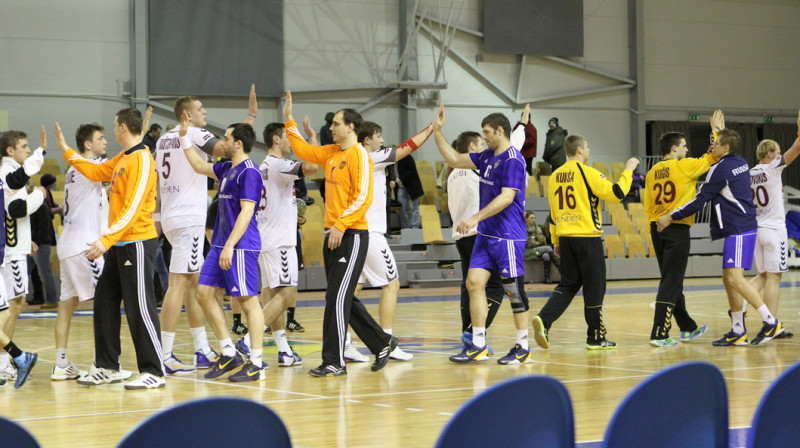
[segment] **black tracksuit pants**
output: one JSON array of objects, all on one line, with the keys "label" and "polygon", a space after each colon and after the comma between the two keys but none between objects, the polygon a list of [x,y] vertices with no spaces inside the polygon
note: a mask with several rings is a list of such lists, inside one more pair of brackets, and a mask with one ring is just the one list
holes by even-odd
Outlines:
[{"label": "black tracksuit pants", "polygon": [[697,324],[690,316],[686,308],[685,297],[683,293],[683,285],[690,249],[690,225],[672,223],[661,232],[657,231],[655,222],[651,222],[651,235],[660,271],[661,277],[657,294],[653,325],[650,339],[666,339],[669,335],[673,315],[681,331],[693,331],[697,328]]}]

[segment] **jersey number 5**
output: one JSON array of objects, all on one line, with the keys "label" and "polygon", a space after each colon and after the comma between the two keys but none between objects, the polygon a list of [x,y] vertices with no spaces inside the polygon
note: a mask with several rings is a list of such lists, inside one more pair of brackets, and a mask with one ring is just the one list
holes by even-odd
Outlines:
[{"label": "jersey number 5", "polygon": [[667,204],[673,202],[675,199],[676,193],[676,189],[674,183],[670,181],[666,181],[663,185],[659,183],[654,184],[653,188],[656,195],[655,200],[655,205]]},{"label": "jersey number 5", "polygon": [[162,171],[163,178],[166,179],[169,177],[171,170],[171,166],[168,160],[170,153],[168,152],[164,152],[164,157],[162,163],[162,167],[165,168]]},{"label": "jersey number 5", "polygon": [[571,185],[565,187],[561,186],[554,193],[558,196],[559,204],[559,209],[563,210],[566,202],[567,208],[572,209],[576,209],[576,199],[574,195],[574,187]]}]

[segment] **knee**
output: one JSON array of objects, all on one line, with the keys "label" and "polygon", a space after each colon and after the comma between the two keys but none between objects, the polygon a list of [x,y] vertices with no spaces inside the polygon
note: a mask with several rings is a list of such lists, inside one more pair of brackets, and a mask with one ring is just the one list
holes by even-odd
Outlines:
[{"label": "knee", "polygon": [[485,283],[483,283],[469,276],[468,276],[465,283],[468,291],[471,293],[479,291],[481,289],[485,288]]},{"label": "knee", "polygon": [[505,293],[509,298],[513,314],[514,313],[520,313],[528,311],[529,307],[529,302],[525,292],[522,286],[522,282],[514,279],[509,282],[504,282],[503,286],[504,286]]}]

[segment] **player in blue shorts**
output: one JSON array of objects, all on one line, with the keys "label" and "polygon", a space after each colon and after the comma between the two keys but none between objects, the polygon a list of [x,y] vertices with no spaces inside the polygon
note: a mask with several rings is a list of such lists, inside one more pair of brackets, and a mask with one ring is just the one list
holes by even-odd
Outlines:
[{"label": "player in blue shorts", "polygon": [[255,216],[255,207],[261,199],[263,185],[258,167],[248,156],[256,139],[255,132],[249,124],[239,123],[229,126],[224,137],[225,157],[232,161],[212,164],[204,162],[192,148],[192,143],[186,136],[189,125],[188,114],[183,112],[180,132],[181,148],[195,171],[220,181],[218,210],[211,243],[211,248],[200,272],[197,296],[208,320],[220,342],[222,353],[214,367],[205,374],[205,378],[216,378],[244,364],[243,368],[228,378],[235,382],[263,381],[267,365],[262,360],[263,333],[259,331],[249,331],[251,345],[250,360],[246,363],[235,349],[223,313],[216,300],[217,295],[223,292],[240,302],[251,328],[264,328],[264,317],[258,300],[259,286],[258,256],[262,246]]},{"label": "player in blue shorts", "polygon": [[740,295],[758,311],[764,323],[761,330],[750,344],[757,345],[765,343],[784,332],[782,324],[768,309],[757,290],[744,276],[744,271],[750,269],[752,265],[757,232],[757,220],[750,187],[750,171],[746,160],[737,154],[741,147],[741,139],[735,131],[724,129],[714,134],[713,152],[720,162],[711,168],[703,185],[694,199],[657,221],[657,228],[660,232],[671,223],[701,211],[705,203],[711,201],[711,236],[713,240],[724,238],[723,261],[723,279],[729,302],[732,320],[732,330],[711,344],[718,346],[748,345]]},{"label": "player in blue shorts", "polygon": [[473,328],[473,339],[471,344],[466,344],[461,353],[450,357],[452,362],[463,363],[490,359],[486,341],[486,321],[488,310],[485,288],[492,272],[500,273],[505,291],[510,301],[517,330],[516,344],[507,355],[497,361],[501,364],[520,364],[532,362],[528,341],[528,300],[524,290],[524,248],[527,238],[527,230],[524,220],[524,194],[526,187],[526,165],[518,149],[510,144],[511,127],[507,117],[499,113],[493,113],[484,118],[481,125],[488,149],[479,153],[458,154],[448,142],[441,130],[445,120],[444,106],[440,106],[439,112],[433,123],[434,135],[440,152],[451,168],[478,169],[480,177],[479,195],[480,209],[478,213],[457,223],[458,232],[465,233],[477,225],[478,233],[476,238],[466,282],[470,295],[470,311]]}]

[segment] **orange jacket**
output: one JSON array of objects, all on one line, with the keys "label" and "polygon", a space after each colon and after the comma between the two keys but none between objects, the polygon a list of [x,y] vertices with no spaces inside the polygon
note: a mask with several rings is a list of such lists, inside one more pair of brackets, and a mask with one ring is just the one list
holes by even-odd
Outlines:
[{"label": "orange jacket", "polygon": [[90,180],[99,182],[112,181],[109,193],[109,229],[100,239],[107,249],[120,241],[142,241],[158,237],[153,218],[156,201],[156,186],[157,176],[153,157],[145,145],[139,144],[100,164],[95,164],[89,161],[72,149],[68,149],[63,156],[75,169]]},{"label": "orange jacket", "polygon": [[326,186],[325,191],[325,228],[335,227],[342,231],[349,229],[368,230],[366,213],[372,202],[373,182],[373,161],[360,143],[344,150],[338,144],[317,146],[307,143],[299,133],[296,122],[294,120],[285,122],[285,129],[294,153],[301,159],[318,165],[324,169]]}]

